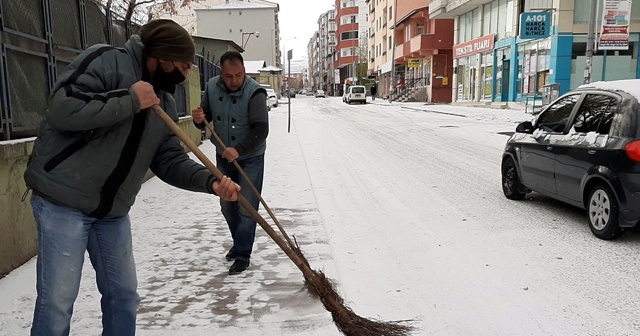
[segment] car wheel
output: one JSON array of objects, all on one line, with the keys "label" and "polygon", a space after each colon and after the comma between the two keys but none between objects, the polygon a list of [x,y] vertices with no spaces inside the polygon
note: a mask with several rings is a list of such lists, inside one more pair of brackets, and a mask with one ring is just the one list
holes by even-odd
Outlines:
[{"label": "car wheel", "polygon": [[618,219],[619,212],[617,200],[610,187],[604,184],[600,183],[592,188],[587,202],[588,220],[589,226],[593,234],[600,239],[607,240],[615,239],[621,236],[624,230],[619,226]]},{"label": "car wheel", "polygon": [[502,187],[504,195],[509,199],[515,200],[519,200],[523,198],[527,194],[521,191],[522,187],[516,167],[514,162],[512,158],[508,158],[503,161],[502,167]]}]

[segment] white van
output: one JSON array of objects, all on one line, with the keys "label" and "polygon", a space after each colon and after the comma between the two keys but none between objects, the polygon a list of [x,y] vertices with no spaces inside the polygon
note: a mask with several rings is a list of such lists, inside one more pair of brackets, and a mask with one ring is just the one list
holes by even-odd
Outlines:
[{"label": "white van", "polygon": [[353,85],[355,86],[350,86],[347,90],[343,99],[347,104],[351,104],[353,102],[359,102],[363,104],[366,104],[366,88],[365,86],[357,85]]}]

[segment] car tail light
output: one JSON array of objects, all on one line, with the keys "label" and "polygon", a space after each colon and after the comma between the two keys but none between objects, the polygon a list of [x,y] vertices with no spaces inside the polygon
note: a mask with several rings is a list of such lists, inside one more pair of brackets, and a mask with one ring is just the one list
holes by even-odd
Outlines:
[{"label": "car tail light", "polygon": [[638,162],[640,162],[640,141],[633,141],[626,144],[625,149],[628,156],[631,160]]}]

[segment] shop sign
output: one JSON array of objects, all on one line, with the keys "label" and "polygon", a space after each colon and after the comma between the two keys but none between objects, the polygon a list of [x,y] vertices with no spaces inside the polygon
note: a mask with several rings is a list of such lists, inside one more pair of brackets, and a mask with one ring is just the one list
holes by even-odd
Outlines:
[{"label": "shop sign", "polygon": [[458,58],[482,52],[486,51],[493,50],[494,46],[495,35],[491,34],[466,42],[459,44],[453,46],[453,58]]},{"label": "shop sign", "polygon": [[551,13],[547,12],[525,12],[520,15],[520,32],[519,36],[521,39],[544,38],[548,37],[550,35],[551,23]]},{"label": "shop sign", "polygon": [[420,59],[408,59],[408,67],[411,68],[416,68],[420,66]]},{"label": "shop sign", "polygon": [[632,0],[604,0],[603,15],[600,38],[598,42],[598,49],[603,50],[628,50],[629,46],[629,25]]}]

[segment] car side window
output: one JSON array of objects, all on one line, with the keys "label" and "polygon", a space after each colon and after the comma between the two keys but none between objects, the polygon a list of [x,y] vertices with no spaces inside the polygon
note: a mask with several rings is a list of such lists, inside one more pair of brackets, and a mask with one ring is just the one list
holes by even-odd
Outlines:
[{"label": "car side window", "polygon": [[601,94],[587,94],[577,114],[572,126],[575,131],[585,133],[592,132],[596,132],[600,134],[608,134],[618,103],[618,100],[614,97]]},{"label": "car side window", "polygon": [[562,132],[569,121],[570,116],[575,105],[580,97],[580,94],[575,94],[573,95],[569,95],[562,98],[557,101],[543,112],[540,116],[537,123],[537,127],[550,132]]}]

